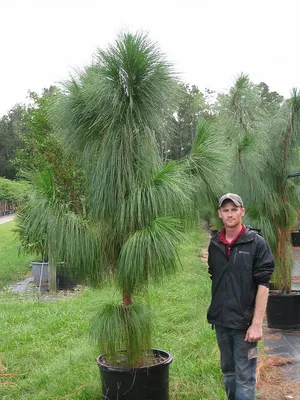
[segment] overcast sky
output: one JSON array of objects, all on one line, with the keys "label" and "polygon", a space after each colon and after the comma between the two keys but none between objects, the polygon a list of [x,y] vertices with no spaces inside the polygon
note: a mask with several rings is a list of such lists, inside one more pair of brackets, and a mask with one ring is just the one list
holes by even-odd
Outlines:
[{"label": "overcast sky", "polygon": [[1,53],[0,66],[0,117],[18,102],[24,103],[28,90],[41,92],[42,88],[58,83],[66,79],[74,70],[90,63],[97,47],[105,48],[108,43],[112,43],[120,30],[128,30],[132,32],[139,30],[147,31],[151,39],[158,42],[159,46],[181,75],[184,82],[197,85],[201,91],[207,88],[218,91],[227,90],[232,84],[236,76],[242,72],[247,73],[255,83],[266,82],[270,88],[287,97],[294,86],[300,88],[299,47],[299,14],[300,2],[296,0],[275,1],[271,0],[182,0],[177,2],[169,0],[97,0],[12,0],[0,2],[0,49]]}]

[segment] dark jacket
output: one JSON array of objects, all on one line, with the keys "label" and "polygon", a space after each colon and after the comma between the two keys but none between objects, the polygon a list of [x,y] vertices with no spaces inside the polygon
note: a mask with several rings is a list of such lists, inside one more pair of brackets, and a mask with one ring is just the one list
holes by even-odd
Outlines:
[{"label": "dark jacket", "polygon": [[208,251],[208,261],[209,271],[212,281],[212,299],[211,304],[208,310],[207,318],[209,323],[235,329],[248,329],[252,321],[257,290],[258,285],[263,285],[268,287],[270,278],[274,268],[274,260],[270,249],[264,238],[259,235],[256,231],[247,228],[244,233],[231,247],[230,260],[226,257],[225,244],[218,242],[219,232],[211,239]]}]

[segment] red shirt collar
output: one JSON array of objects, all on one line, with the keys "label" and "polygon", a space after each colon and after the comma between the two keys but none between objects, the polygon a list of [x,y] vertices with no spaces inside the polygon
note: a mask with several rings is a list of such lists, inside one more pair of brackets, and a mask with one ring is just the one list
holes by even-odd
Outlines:
[{"label": "red shirt collar", "polygon": [[236,236],[231,242],[228,242],[226,239],[226,229],[224,228],[221,230],[218,238],[218,242],[220,242],[228,245],[233,243],[236,242],[239,237],[242,236],[246,229],[246,227],[243,223],[240,231]]}]

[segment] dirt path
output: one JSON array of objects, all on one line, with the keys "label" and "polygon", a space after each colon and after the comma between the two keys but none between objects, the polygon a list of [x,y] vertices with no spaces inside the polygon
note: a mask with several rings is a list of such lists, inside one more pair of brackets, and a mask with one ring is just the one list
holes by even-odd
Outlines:
[{"label": "dirt path", "polygon": [[4,224],[4,223],[12,221],[15,217],[15,215],[14,214],[10,214],[12,215],[2,216],[0,218],[0,224]]}]

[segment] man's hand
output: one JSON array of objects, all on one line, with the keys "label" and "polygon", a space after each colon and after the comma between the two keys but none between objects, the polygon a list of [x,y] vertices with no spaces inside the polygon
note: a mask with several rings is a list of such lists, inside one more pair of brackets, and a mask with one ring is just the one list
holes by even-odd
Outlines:
[{"label": "man's hand", "polygon": [[263,335],[262,328],[262,324],[252,324],[248,329],[246,333],[245,340],[251,343],[259,341],[262,337]]},{"label": "man's hand", "polygon": [[246,333],[245,340],[251,343],[259,341],[263,337],[262,327],[263,319],[267,304],[269,291],[268,287],[262,285],[258,285],[258,288],[255,301],[255,306],[253,319],[251,324]]}]

